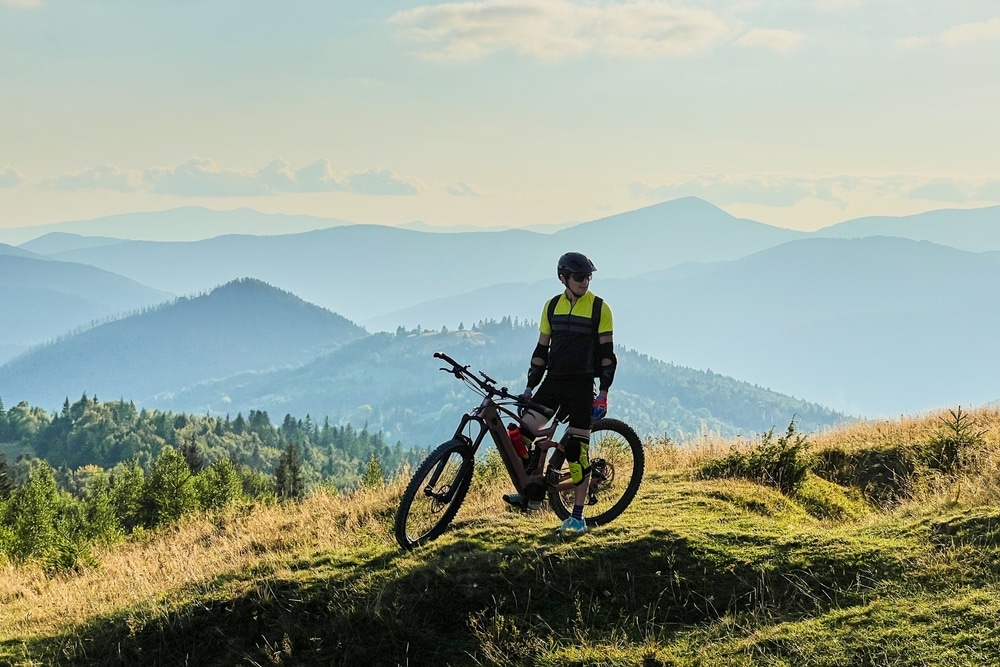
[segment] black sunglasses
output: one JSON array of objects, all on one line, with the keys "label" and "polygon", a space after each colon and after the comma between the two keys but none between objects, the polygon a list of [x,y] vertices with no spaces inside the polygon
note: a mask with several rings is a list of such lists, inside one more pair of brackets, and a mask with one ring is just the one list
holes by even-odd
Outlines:
[{"label": "black sunglasses", "polygon": [[568,275],[576,282],[580,283],[591,280],[592,276],[592,273],[573,273]]}]

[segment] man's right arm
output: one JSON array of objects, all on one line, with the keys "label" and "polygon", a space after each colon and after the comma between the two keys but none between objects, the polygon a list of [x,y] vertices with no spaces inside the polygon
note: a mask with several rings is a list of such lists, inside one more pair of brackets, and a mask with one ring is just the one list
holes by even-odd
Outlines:
[{"label": "man's right arm", "polygon": [[527,375],[527,379],[526,390],[533,391],[541,381],[547,367],[548,359],[550,336],[549,334],[541,333],[537,344],[531,358]]}]

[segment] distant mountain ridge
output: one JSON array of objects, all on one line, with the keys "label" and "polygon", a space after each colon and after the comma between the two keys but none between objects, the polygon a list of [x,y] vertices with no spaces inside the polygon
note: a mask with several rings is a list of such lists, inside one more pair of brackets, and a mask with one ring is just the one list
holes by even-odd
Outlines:
[{"label": "distant mountain ridge", "polygon": [[147,287],[125,277],[85,264],[57,261],[25,251],[6,254],[0,250],[0,363],[36,344],[63,334],[88,323],[167,301],[175,295]]},{"label": "distant mountain ridge", "polygon": [[66,397],[74,399],[84,392],[112,398],[124,397],[144,404],[154,396],[180,391],[188,386],[241,373],[295,365],[369,334],[344,318],[254,279],[232,281],[202,296],[183,298],[139,314],[105,324],[37,349],[0,366],[0,396],[46,406],[59,405]]},{"label": "distant mountain ridge", "polygon": [[46,259],[42,255],[36,254],[28,249],[1,243],[0,244],[0,256],[26,257],[36,259]]},{"label": "distant mountain ridge", "polygon": [[124,242],[123,239],[99,236],[91,236],[62,232],[51,232],[40,237],[21,244],[19,248],[33,252],[41,255],[48,256],[63,252],[84,248],[97,247]]},{"label": "distant mountain ridge", "polygon": [[435,234],[375,225],[349,225],[299,234],[263,237],[242,235],[224,236],[197,242],[160,242],[134,241],[55,253],[52,258],[91,264],[163,290],[183,295],[248,274],[357,321],[361,321],[414,304],[414,296],[423,299],[452,296],[476,288],[514,280],[531,282],[555,275],[555,259],[569,248],[594,255],[601,278],[633,276],[686,261],[712,261],[734,259],[786,240],[800,238],[803,234],[733,217],[703,201],[691,197],[595,221],[545,235],[522,230]]},{"label": "distant mountain ridge", "polygon": [[815,232],[816,236],[845,238],[875,236],[889,236],[928,241],[973,252],[994,251],[1000,250],[1000,205],[976,209],[942,209],[904,217],[872,216],[847,221],[826,227]]},{"label": "distant mountain ridge", "polygon": [[0,242],[17,245],[51,232],[63,232],[84,236],[110,237],[126,240],[183,241],[208,238],[228,234],[262,234],[295,233],[355,223],[333,218],[302,215],[270,214],[247,208],[228,210],[214,210],[203,207],[190,206],[158,211],[125,213],[88,220],[69,221],[26,227],[0,228]]}]

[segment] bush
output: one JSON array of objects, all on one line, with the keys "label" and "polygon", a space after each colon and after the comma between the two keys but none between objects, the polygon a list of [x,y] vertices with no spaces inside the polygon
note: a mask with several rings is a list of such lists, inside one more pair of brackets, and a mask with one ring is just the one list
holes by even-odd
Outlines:
[{"label": "bush", "polygon": [[813,463],[812,457],[808,455],[809,444],[804,435],[796,432],[793,419],[783,436],[774,439],[773,428],[762,436],[759,444],[747,451],[733,451],[724,458],[707,461],[698,472],[701,478],[741,478],[778,488],[784,494],[794,494],[803,483]]},{"label": "bush", "polygon": [[942,418],[943,430],[932,435],[928,443],[921,447],[918,453],[918,460],[928,468],[949,475],[975,466],[977,457],[982,450],[984,430],[978,429],[975,420],[959,406],[956,410],[949,410],[950,418]]},{"label": "bush", "polygon": [[194,481],[196,493],[200,507],[207,510],[223,508],[236,503],[244,498],[243,483],[237,465],[230,459],[224,458],[217,461],[197,474]]},{"label": "bush", "polygon": [[911,496],[915,466],[912,455],[908,454],[905,448],[899,445],[885,445],[859,449],[848,453],[839,449],[828,449],[820,453],[815,471],[821,477],[831,482],[844,486],[853,486],[860,490],[867,500],[882,506],[891,505]]}]

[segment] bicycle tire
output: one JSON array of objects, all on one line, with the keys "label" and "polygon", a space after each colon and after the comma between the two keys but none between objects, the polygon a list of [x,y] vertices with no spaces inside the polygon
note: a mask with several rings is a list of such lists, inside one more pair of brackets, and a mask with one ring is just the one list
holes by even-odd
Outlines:
[{"label": "bicycle tire", "polygon": [[456,438],[439,445],[420,465],[403,493],[394,521],[395,538],[402,548],[410,550],[440,536],[455,516],[466,496],[471,482],[473,453],[470,444],[464,440]]},{"label": "bicycle tire", "polygon": [[[645,458],[641,440],[629,425],[617,419],[605,418],[595,421],[592,427],[588,457],[592,467],[591,487],[585,512],[585,519],[588,526],[598,526],[608,523],[618,517],[633,501],[639,489],[644,472]],[[571,516],[574,503],[575,489],[570,489],[562,492],[550,487],[548,491],[549,505],[561,520]],[[562,464],[559,469],[560,479],[569,479],[568,465]]]}]

